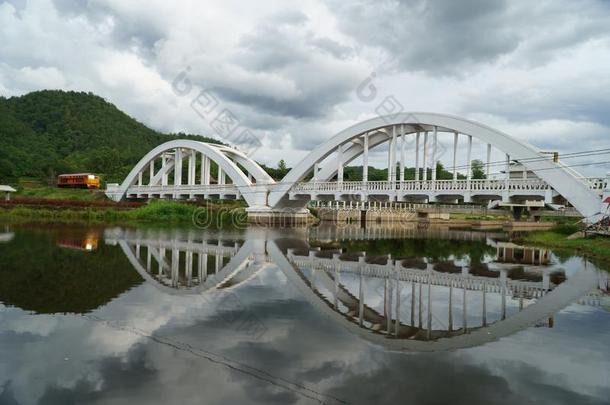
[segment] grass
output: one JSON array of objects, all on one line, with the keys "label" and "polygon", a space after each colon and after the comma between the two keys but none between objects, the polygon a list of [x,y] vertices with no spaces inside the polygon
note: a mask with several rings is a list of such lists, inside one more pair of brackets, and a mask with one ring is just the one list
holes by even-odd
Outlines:
[{"label": "grass", "polygon": [[538,231],[527,234],[519,238],[519,242],[522,243],[547,247],[564,254],[576,255],[583,255],[599,261],[605,265],[610,265],[610,238],[600,236],[584,238],[567,239],[567,236],[579,230],[575,225],[567,224],[562,224],[548,231]]},{"label": "grass", "polygon": [[497,214],[479,215],[475,214],[457,213],[450,213],[450,219],[455,220],[508,220],[512,218],[508,215],[502,214]]},{"label": "grass", "polygon": [[159,224],[193,223],[194,225],[210,227],[242,224],[246,220],[245,211],[239,204],[231,203],[227,204],[219,203],[211,203],[201,206],[176,202],[160,201],[154,201],[147,205],[132,209],[99,208],[65,209],[34,208],[28,207],[16,207],[4,209],[0,209],[0,219],[34,222],[83,222],[104,223],[145,222]]},{"label": "grass", "polygon": [[33,187],[21,188],[20,186],[14,196],[18,198],[22,197],[25,198],[38,198],[47,199],[66,200],[89,201],[105,200],[107,198],[101,190],[76,189],[62,188],[47,186],[37,186]]}]

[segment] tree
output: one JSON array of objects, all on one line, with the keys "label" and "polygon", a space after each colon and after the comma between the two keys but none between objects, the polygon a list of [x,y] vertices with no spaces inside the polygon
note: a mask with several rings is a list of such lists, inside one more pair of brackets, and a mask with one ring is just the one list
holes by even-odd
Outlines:
[{"label": "tree", "polygon": [[486,177],[484,170],[483,162],[480,160],[476,159],[471,162],[472,178],[473,179],[485,179]]}]

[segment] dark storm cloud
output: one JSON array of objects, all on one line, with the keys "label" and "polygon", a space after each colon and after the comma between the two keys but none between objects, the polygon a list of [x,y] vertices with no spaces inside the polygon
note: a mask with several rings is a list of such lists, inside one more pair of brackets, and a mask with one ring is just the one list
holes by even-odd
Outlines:
[{"label": "dark storm cloud", "polygon": [[[601,400],[574,392],[556,385],[550,385],[539,369],[531,367],[523,367],[514,362],[508,361],[503,364],[503,371],[509,370],[510,380],[495,374],[485,367],[465,363],[451,354],[425,354],[414,356],[388,355],[374,372],[365,373],[352,369],[343,370],[345,377],[341,383],[330,390],[331,394],[343,397],[351,403],[365,404],[376,403],[403,403],[407,398],[410,403],[419,404],[438,404],[449,403],[457,405],[482,404],[488,403],[499,404],[555,404],[559,405],[586,404],[604,404]],[[422,385],[422,381],[429,382]]]},{"label": "dark storm cloud", "polygon": [[213,88],[214,92],[220,95],[223,100],[227,100],[231,102],[248,106],[256,112],[276,116],[285,116],[295,118],[320,118],[327,114],[334,105],[346,100],[350,87],[339,84],[336,86],[329,86],[323,89],[304,95],[286,99],[277,99],[269,95],[249,93],[237,88],[221,87]]},{"label": "dark storm cloud", "polygon": [[108,357],[99,361],[99,372],[102,382],[101,390],[96,384],[85,378],[79,380],[70,388],[53,385],[48,385],[38,404],[59,404],[82,403],[106,400],[110,397],[120,398],[144,386],[153,386],[160,383],[158,379],[158,372],[148,362],[146,345],[136,345],[130,349],[125,358],[119,357]]},{"label": "dark storm cloud", "polygon": [[97,2],[96,3],[81,1],[59,0],[52,0],[58,12],[69,17],[82,16],[86,18],[94,24],[98,24],[109,18],[112,20],[113,27],[108,38],[115,49],[129,49],[138,52],[139,56],[149,59],[153,58],[153,50],[155,43],[165,38],[165,29],[156,23],[145,18],[133,18],[133,16],[122,14],[108,5]]},{"label": "dark storm cloud", "polygon": [[336,12],[340,27],[347,33],[358,39],[361,43],[385,48],[396,63],[403,69],[413,71],[423,70],[438,73],[451,73],[467,64],[493,60],[499,56],[515,49],[519,42],[519,35],[501,23],[507,10],[507,1],[468,0],[464,1],[440,1],[411,0],[407,1],[361,1],[356,4],[336,1],[330,1],[331,8]]},{"label": "dark storm cloud", "polygon": [[[597,1],[589,1],[586,8],[576,3],[516,3],[505,1],[468,0],[464,1],[396,0],[375,1],[363,0],[356,3],[330,0],[329,5],[337,16],[340,28],[363,44],[386,49],[396,68],[408,71],[421,71],[431,75],[463,75],[479,63],[492,63],[502,56],[515,51],[524,43],[528,43],[529,58],[549,58],[549,52],[608,33],[603,15],[608,13],[607,6]],[[565,29],[558,33],[553,31],[557,29],[557,24],[565,24]]]},{"label": "dark storm cloud", "polygon": [[330,38],[318,36],[303,25],[309,20],[303,13],[278,14],[261,22],[254,30],[242,36],[231,60],[252,74],[264,73],[291,83],[293,88],[291,94],[279,94],[271,89],[267,92],[239,87],[219,86],[214,88],[221,96],[229,101],[250,107],[254,112],[294,118],[319,118],[330,114],[335,105],[348,100],[356,85],[362,79],[345,61],[353,54],[352,49]]}]

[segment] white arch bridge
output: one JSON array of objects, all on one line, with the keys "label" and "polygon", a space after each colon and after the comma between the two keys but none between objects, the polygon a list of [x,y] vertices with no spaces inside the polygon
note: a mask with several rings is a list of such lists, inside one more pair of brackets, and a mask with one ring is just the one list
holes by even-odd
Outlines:
[{"label": "white arch bridge", "polygon": [[[586,179],[568,166],[555,161],[532,146],[490,127],[462,118],[437,113],[402,113],[391,116],[378,117],[354,125],[340,132],[313,150],[280,181],[275,181],[254,161],[238,150],[225,146],[189,140],[174,140],[155,147],[139,161],[121,184],[109,184],[106,193],[116,201],[126,198],[165,198],[182,199],[205,198],[244,198],[249,215],[262,217],[289,212],[295,215],[305,215],[305,205],[312,200],[347,200],[425,201],[460,200],[465,202],[499,200],[506,202],[537,200],[552,203],[553,199],[560,196],[571,204],[585,217],[592,221],[601,217],[602,205],[601,196],[608,187],[607,179]],[[383,181],[368,181],[369,150],[387,143],[387,179]],[[440,157],[439,138],[450,136],[453,152],[452,179],[437,179],[437,163]],[[484,167],[488,179],[476,180],[472,178],[472,160],[473,138],[487,146]],[[343,168],[361,156],[363,165],[362,181],[344,181]],[[492,150],[503,153],[504,158],[500,165],[503,178],[490,178],[492,166],[498,167],[498,162],[491,162]],[[415,175],[413,180],[405,180],[406,159],[414,161]],[[511,178],[511,161],[523,166],[522,178]],[[458,150],[465,150],[465,165],[458,166]],[[464,168],[466,178],[458,178],[458,168]]]}]

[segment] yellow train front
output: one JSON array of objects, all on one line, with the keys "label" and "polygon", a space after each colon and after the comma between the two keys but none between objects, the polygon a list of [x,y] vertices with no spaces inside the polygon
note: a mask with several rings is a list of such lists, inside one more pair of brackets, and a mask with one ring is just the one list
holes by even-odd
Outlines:
[{"label": "yellow train front", "polygon": [[61,188],[75,188],[100,189],[100,177],[92,173],[76,173],[74,174],[62,174],[58,176],[57,181],[57,186]]}]

